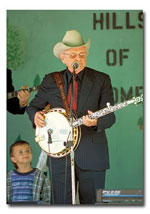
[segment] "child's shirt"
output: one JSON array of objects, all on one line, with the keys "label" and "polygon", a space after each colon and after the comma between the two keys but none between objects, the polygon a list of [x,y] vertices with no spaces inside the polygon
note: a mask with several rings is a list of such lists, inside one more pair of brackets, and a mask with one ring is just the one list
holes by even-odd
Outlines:
[{"label": "child's shirt", "polygon": [[[16,178],[20,178],[19,175],[26,181],[27,177],[26,178],[23,176],[29,176],[29,173],[31,177],[30,178],[33,178],[32,189],[31,191],[31,187],[30,190],[31,192],[32,190],[32,199],[34,199],[29,201],[37,202],[37,204],[50,204],[51,198],[51,190],[50,181],[46,175],[44,175],[46,174],[37,168],[32,171],[28,173],[19,173],[14,170],[9,171],[7,175],[7,202],[8,204],[12,203],[16,203],[18,201],[14,202],[13,199],[13,192],[14,194],[13,190],[15,185],[15,182],[12,186],[12,178],[14,181],[14,176],[16,176]],[[28,200],[27,203],[30,203]],[[17,185],[20,183],[16,183]],[[25,203],[25,201],[22,202]],[[31,183],[31,181],[29,178],[30,181]]]},{"label": "child's shirt", "polygon": [[33,201],[33,186],[35,171],[35,169],[32,170],[32,171],[25,173],[21,173],[15,170],[13,171],[11,175],[12,187],[12,202],[31,201]]}]

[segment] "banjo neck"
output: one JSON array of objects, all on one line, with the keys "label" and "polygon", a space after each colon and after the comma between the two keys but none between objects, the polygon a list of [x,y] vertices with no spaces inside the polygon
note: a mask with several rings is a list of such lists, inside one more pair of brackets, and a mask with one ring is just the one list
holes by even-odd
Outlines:
[{"label": "banjo neck", "polygon": [[7,99],[11,99],[15,97],[17,97],[18,92],[22,90],[25,90],[29,92],[30,93],[34,91],[37,91],[39,88],[39,86],[35,86],[30,88],[24,89],[19,89],[21,90],[14,91],[7,93]]},{"label": "banjo neck", "polygon": [[[105,104],[108,106],[106,108],[99,110],[89,115],[89,118],[92,119],[97,119],[101,117],[111,113],[115,111],[125,107],[133,103],[133,104],[137,105],[139,103],[143,102],[143,93],[141,96],[132,98],[131,100],[125,101],[115,105],[114,106],[110,106],[110,103]],[[78,119],[73,121],[72,125],[73,127],[77,127],[83,124],[83,120],[82,117]]]}]

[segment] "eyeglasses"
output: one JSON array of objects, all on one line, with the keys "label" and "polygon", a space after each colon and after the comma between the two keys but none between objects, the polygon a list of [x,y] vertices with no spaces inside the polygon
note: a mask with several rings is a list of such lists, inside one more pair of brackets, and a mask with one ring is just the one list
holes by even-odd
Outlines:
[{"label": "eyeglasses", "polygon": [[67,53],[64,53],[64,55],[68,55],[71,59],[75,59],[77,56],[77,54],[80,58],[84,58],[88,55],[87,54],[86,52],[82,52],[78,54],[76,53],[69,53],[71,54]]}]

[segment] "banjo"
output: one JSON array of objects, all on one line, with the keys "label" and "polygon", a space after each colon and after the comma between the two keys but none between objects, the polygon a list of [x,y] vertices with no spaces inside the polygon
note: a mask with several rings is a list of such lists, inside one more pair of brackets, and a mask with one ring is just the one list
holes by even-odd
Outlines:
[{"label": "banjo", "polygon": [[[71,148],[66,143],[70,140],[72,128],[73,126],[73,150],[75,150],[78,146],[80,141],[81,135],[81,127],[79,127],[83,124],[83,120],[82,117],[78,119],[74,117],[72,122],[72,126],[71,126],[66,114],[66,111],[62,108],[53,108],[48,111],[48,113],[45,113],[45,126],[41,128],[37,127],[36,126],[35,135],[35,141],[38,143],[42,150],[52,157],[56,158],[60,158],[65,156],[69,154],[71,150]],[[102,117],[115,111],[125,107],[132,103],[136,105],[139,103],[143,102],[143,93],[142,95],[138,97],[134,97],[130,100],[122,102],[113,106],[110,106],[110,103],[106,103],[107,107],[103,109],[97,111],[89,115],[90,120],[91,119],[96,119]]]}]

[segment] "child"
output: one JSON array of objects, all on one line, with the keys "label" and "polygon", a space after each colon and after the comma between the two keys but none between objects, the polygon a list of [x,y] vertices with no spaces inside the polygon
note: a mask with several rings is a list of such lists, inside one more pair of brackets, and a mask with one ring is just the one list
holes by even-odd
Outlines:
[{"label": "child", "polygon": [[31,166],[32,156],[32,152],[29,143],[21,140],[22,141],[18,141],[11,145],[10,150],[10,158],[16,169],[17,170],[13,170],[8,173],[7,184],[7,203],[16,203],[20,202],[31,203],[31,202],[39,204],[50,204],[50,184],[47,178],[44,173],[38,169],[33,169]]}]

